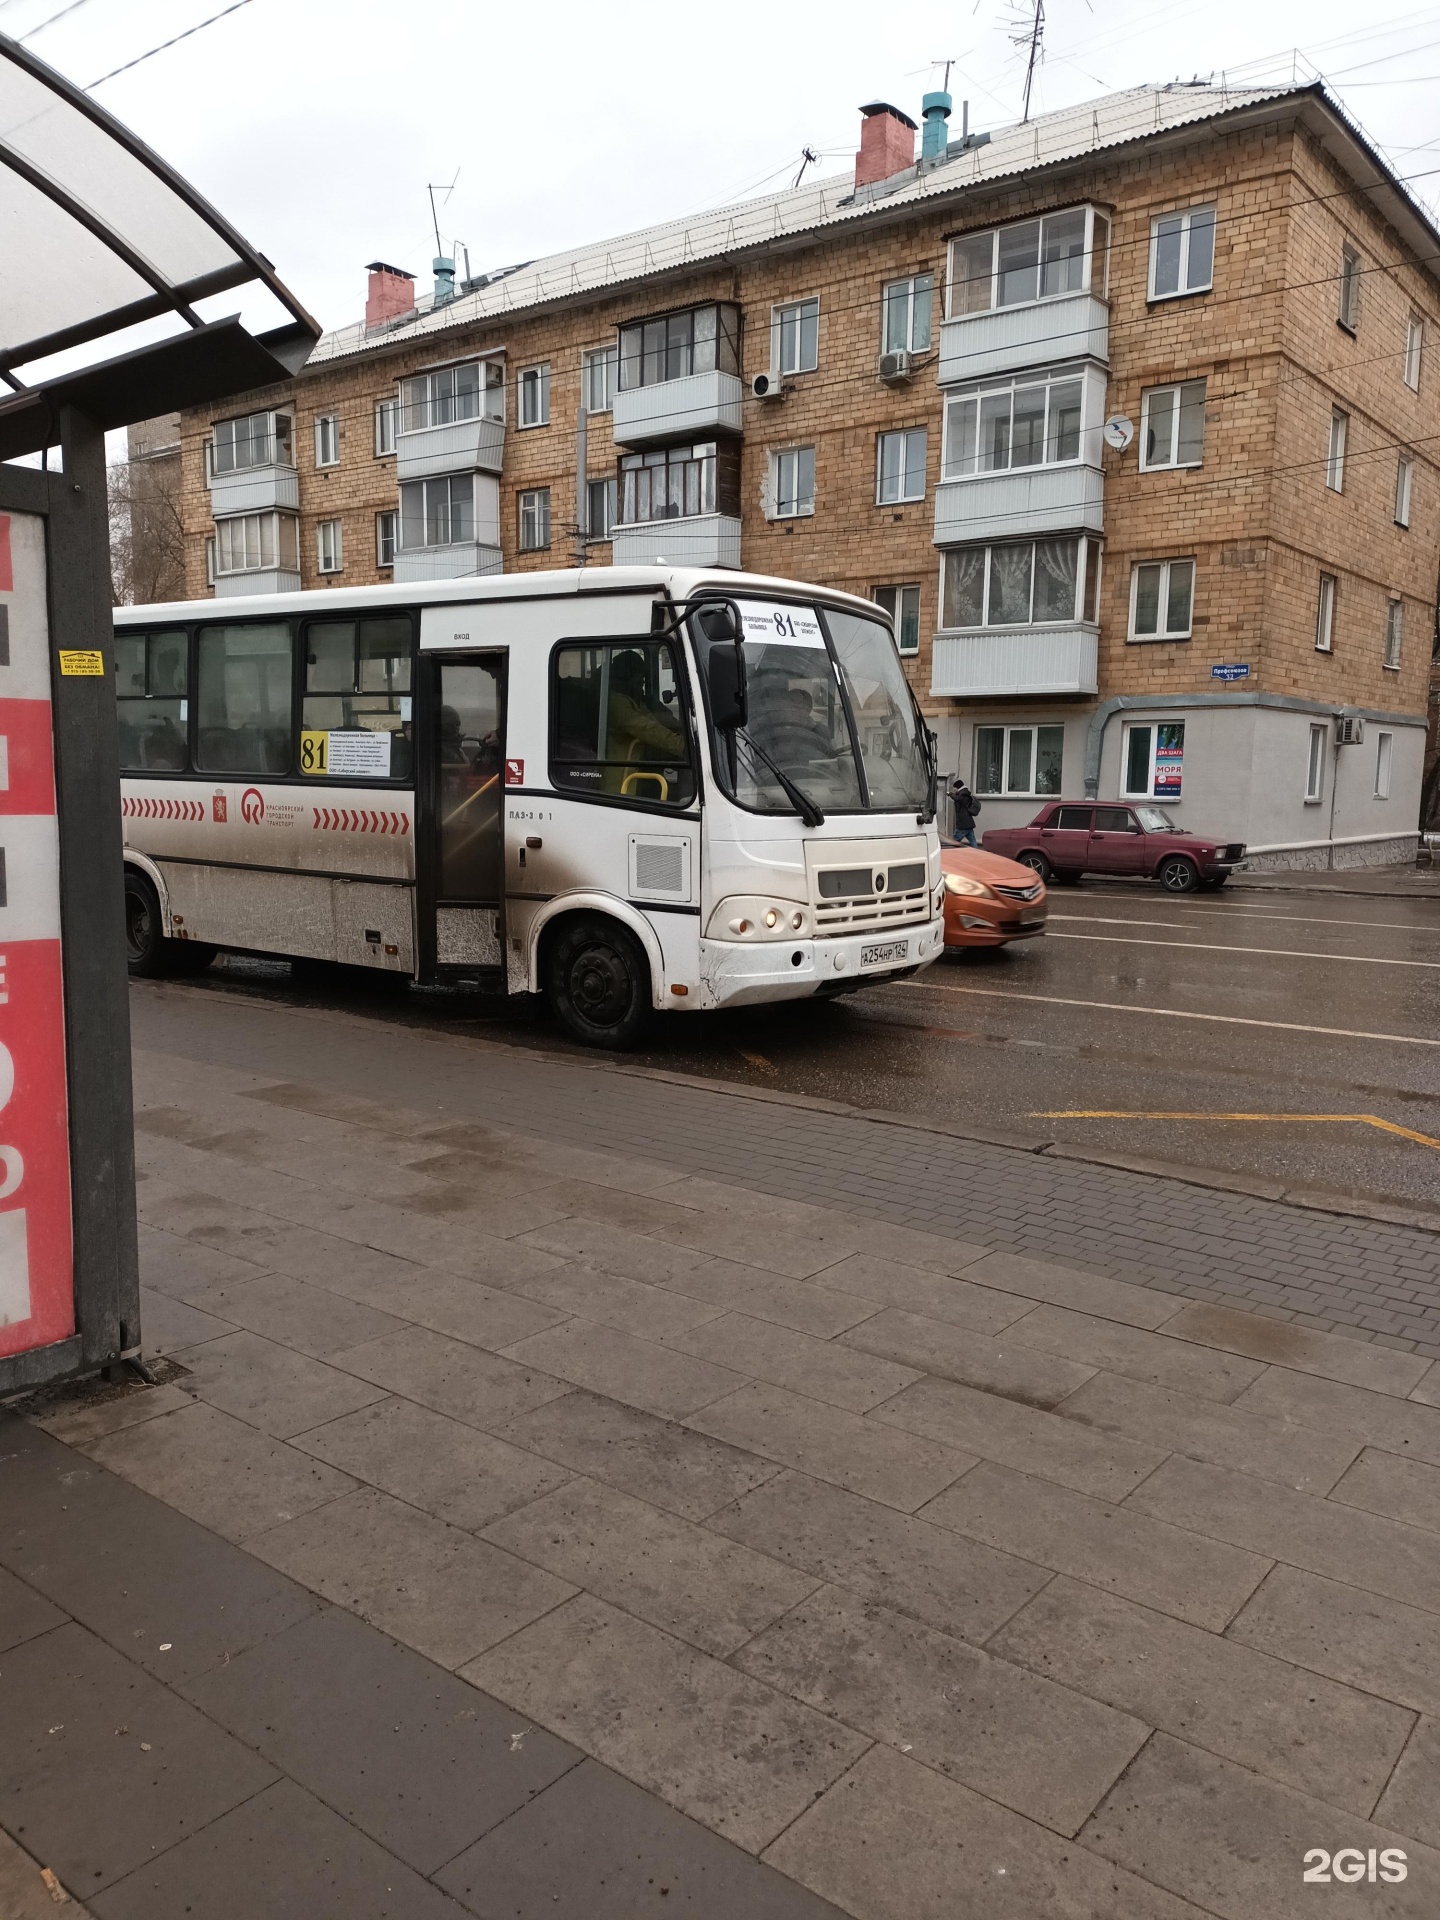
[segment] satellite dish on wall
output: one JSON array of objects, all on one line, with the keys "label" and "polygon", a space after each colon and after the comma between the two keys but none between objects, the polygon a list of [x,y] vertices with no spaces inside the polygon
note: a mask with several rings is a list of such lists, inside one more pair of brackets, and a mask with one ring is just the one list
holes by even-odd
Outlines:
[{"label": "satellite dish on wall", "polygon": [[1103,428],[1103,436],[1107,444],[1118,451],[1122,451],[1128,447],[1133,440],[1135,431],[1134,423],[1124,415],[1107,418]]}]

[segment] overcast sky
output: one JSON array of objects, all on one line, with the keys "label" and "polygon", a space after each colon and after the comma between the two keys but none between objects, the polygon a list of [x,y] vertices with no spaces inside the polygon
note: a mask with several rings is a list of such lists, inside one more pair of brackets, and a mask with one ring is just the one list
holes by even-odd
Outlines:
[{"label": "overcast sky", "polygon": [[[861,102],[885,97],[919,118],[920,94],[941,82],[934,60],[954,59],[950,91],[971,101],[971,126],[997,126],[1019,119],[1025,57],[1010,41],[1031,16],[1022,0],[935,5],[929,0],[828,0],[791,9],[766,0],[725,0],[699,5],[554,0],[490,7],[449,0],[247,0],[236,12],[97,89],[94,95],[191,179],[257,245],[326,327],[357,319],[364,303],[364,263],[379,257],[428,278],[434,247],[426,185],[456,183],[439,211],[442,238],[467,244],[475,272],[678,216],[789,182],[808,144],[829,173],[852,165]],[[1346,0],[1048,0],[1044,60],[1035,83],[1034,110],[1059,107],[1116,87],[1208,75],[1289,77],[1292,45],[1322,73],[1425,200],[1440,205],[1440,5],[1365,14]],[[30,48],[83,86],[219,11],[227,0],[0,0],[0,33],[30,36]]]}]

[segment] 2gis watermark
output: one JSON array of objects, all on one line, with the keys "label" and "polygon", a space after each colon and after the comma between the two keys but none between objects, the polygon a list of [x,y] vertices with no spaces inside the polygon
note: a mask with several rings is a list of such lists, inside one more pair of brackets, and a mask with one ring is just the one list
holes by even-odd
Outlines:
[{"label": "2gis watermark", "polygon": [[1333,1851],[1318,1847],[1307,1850],[1303,1857],[1303,1881],[1310,1884],[1358,1884],[1362,1882],[1396,1884],[1406,1880],[1408,1873],[1407,1856],[1403,1850],[1392,1848],[1387,1849],[1344,1847]]}]

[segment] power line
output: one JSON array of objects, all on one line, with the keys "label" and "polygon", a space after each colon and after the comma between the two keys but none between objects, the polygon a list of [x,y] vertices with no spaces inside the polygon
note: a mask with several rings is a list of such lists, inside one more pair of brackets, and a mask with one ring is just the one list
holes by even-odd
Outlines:
[{"label": "power line", "polygon": [[84,5],[88,4],[88,0],[69,0],[69,4],[62,7],[58,11],[18,38],[18,44],[24,44]]},{"label": "power line", "polygon": [[[83,90],[91,91],[185,40],[250,3],[250,0],[233,0],[233,3],[203,21],[105,74],[87,85]],[[83,0],[75,0],[75,4],[81,4]]]}]

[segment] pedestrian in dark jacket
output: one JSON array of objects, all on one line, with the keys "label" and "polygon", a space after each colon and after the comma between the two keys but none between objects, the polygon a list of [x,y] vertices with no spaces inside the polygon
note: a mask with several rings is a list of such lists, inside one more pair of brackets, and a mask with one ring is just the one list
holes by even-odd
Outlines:
[{"label": "pedestrian in dark jacket", "polygon": [[954,838],[957,843],[974,847],[978,845],[975,830],[975,820],[981,806],[962,777],[958,775],[951,783],[950,792],[952,804]]}]

